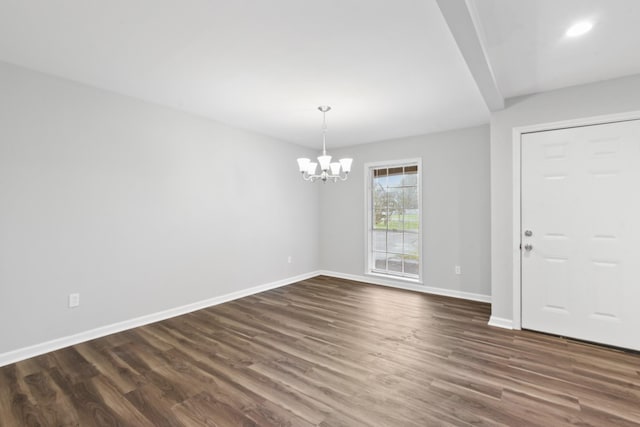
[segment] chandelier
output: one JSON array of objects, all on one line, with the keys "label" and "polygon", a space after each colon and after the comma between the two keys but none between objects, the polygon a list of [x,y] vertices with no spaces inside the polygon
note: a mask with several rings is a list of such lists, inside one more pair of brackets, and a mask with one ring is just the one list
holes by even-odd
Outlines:
[{"label": "chandelier", "polygon": [[[325,182],[330,181],[337,182],[338,180],[345,181],[351,169],[353,158],[343,158],[336,162],[331,162],[332,156],[327,155],[326,150],[326,113],[331,110],[331,106],[321,106],[317,108],[323,113],[323,124],[322,128],[323,146],[322,155],[317,157],[318,162],[313,162],[307,158],[298,158],[297,160],[300,171],[304,180],[312,182],[319,180]],[[320,174],[315,174],[319,162],[320,168]]]}]

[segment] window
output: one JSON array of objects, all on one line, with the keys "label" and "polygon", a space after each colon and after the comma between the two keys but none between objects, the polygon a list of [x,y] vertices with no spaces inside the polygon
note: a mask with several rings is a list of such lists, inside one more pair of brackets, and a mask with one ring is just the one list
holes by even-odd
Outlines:
[{"label": "window", "polygon": [[421,242],[420,164],[419,159],[400,162],[367,165],[366,171],[367,175],[368,245],[368,273],[378,274],[419,281],[421,276]]}]

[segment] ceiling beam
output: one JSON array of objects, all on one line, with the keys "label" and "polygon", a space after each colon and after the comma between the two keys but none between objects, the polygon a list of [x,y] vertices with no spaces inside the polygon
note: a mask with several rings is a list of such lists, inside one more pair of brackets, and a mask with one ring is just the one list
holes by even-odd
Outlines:
[{"label": "ceiling beam", "polygon": [[504,99],[498,87],[484,46],[480,24],[475,8],[469,0],[437,0],[438,5],[453,36],[482,95],[486,104],[490,111],[496,111],[504,108]]}]

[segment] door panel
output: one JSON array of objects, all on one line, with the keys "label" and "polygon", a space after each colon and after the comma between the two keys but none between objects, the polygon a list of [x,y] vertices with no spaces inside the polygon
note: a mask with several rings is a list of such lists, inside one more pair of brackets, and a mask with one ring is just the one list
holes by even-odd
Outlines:
[{"label": "door panel", "polygon": [[[640,159],[640,121],[622,122],[526,134],[522,135],[522,219],[522,245],[532,245],[532,250],[522,250],[522,327],[632,349],[640,350],[640,334],[636,333],[640,322],[640,309],[634,308],[640,300]],[[523,234],[531,229],[531,237]]]}]

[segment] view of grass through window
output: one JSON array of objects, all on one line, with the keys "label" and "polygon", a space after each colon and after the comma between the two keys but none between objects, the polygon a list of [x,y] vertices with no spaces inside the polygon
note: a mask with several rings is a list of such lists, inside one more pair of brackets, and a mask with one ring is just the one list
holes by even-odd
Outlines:
[{"label": "view of grass through window", "polygon": [[372,252],[370,270],[373,272],[415,278],[419,278],[419,263],[420,259],[419,248],[419,231],[420,217],[418,185],[418,164],[413,164],[372,169],[371,178],[371,222],[372,226],[370,231],[371,247]]}]

